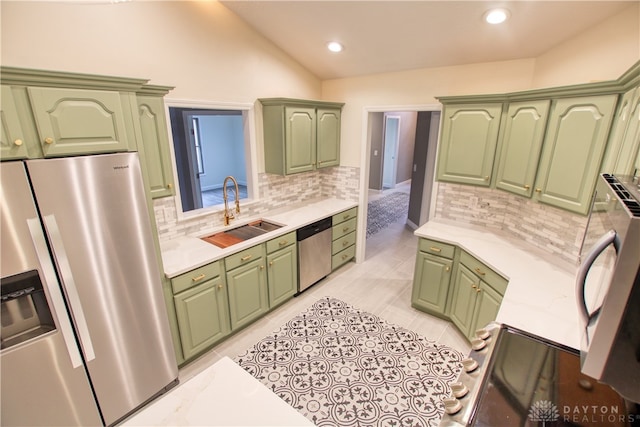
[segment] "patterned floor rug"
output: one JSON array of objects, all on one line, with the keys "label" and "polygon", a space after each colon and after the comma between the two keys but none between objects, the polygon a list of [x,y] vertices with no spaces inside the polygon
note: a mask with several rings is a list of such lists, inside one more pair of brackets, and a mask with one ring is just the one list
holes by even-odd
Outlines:
[{"label": "patterned floor rug", "polygon": [[398,426],[434,426],[438,424],[444,411],[442,399],[451,393],[449,383],[455,380],[461,368],[462,354],[454,349],[433,342],[411,331],[389,323],[372,314],[357,309],[340,300],[330,297],[324,297],[237,357],[235,361],[247,371],[318,426]]},{"label": "patterned floor rug", "polygon": [[384,228],[391,223],[396,221],[407,215],[409,203],[409,194],[401,192],[396,192],[384,196],[377,200],[368,203],[367,218],[367,228],[366,237],[369,237]]}]

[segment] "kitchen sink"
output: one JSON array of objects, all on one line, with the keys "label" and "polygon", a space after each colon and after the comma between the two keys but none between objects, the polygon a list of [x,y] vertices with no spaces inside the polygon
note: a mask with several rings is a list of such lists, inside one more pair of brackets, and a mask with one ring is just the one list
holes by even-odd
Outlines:
[{"label": "kitchen sink", "polygon": [[202,239],[221,248],[225,248],[261,235],[274,230],[281,228],[282,226],[262,220],[258,220],[229,230],[228,230],[217,233],[210,236],[204,237]]}]

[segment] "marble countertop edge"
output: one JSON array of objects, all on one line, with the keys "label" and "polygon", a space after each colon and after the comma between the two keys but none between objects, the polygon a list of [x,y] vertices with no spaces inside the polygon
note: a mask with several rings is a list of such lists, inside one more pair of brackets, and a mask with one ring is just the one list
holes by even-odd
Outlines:
[{"label": "marble countertop edge", "polygon": [[[358,206],[357,202],[332,198],[314,199],[306,204],[275,209],[261,215],[239,219],[228,226],[213,228],[193,236],[183,236],[162,242],[160,245],[165,277],[172,278],[251,247],[286,234],[319,220]],[[202,240],[201,238],[227,230],[258,220],[262,219],[283,226],[280,228],[241,242],[227,248],[221,248]]]}]

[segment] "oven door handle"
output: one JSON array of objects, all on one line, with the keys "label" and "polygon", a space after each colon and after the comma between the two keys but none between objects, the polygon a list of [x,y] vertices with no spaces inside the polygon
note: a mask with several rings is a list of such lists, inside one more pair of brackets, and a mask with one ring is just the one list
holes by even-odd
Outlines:
[{"label": "oven door handle", "polygon": [[618,253],[620,244],[619,238],[615,230],[611,230],[606,233],[596,242],[579,267],[577,274],[575,290],[579,313],[584,329],[587,326],[591,316],[587,307],[585,295],[586,279],[588,272],[595,261],[604,251],[612,243],[617,254]]}]

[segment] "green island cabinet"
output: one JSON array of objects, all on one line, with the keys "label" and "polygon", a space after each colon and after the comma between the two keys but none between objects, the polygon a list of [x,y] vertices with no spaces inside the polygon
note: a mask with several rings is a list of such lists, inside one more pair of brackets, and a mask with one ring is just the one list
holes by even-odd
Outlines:
[{"label": "green island cabinet", "polygon": [[355,251],[357,220],[357,207],[355,207],[332,216],[332,271],[340,267],[355,257]]},{"label": "green island cabinet", "polygon": [[339,166],[341,117],[342,103],[281,98],[259,99],[262,105],[265,161],[265,172],[274,174],[285,175],[311,171],[321,168]]},{"label": "green island cabinet", "polygon": [[451,321],[470,341],[475,334],[476,330],[495,320],[503,297],[507,287],[508,281],[467,252],[453,245],[432,239],[420,238],[417,252],[411,302],[414,308]]},{"label": "green island cabinet", "polygon": [[264,245],[257,245],[229,256],[224,259],[228,289],[229,304],[231,327],[235,330],[247,325],[263,315],[269,310],[269,304],[267,282],[265,267],[265,253]]},{"label": "green island cabinet", "polygon": [[227,291],[224,280],[224,276],[221,272],[221,262],[217,261],[171,279],[171,285],[174,293],[173,297],[180,336],[181,349],[184,359],[188,359],[197,355],[225,337],[231,332]]},{"label": "green island cabinet", "polygon": [[640,60],[617,80],[501,94],[439,97],[443,105],[442,132],[437,163],[437,181],[483,186],[503,190],[582,215],[588,212],[598,172],[633,174],[640,160],[639,149],[639,104]]},{"label": "green island cabinet", "polygon": [[296,233],[295,231],[266,242],[267,262],[267,276],[269,299],[269,307],[273,308],[291,298],[297,292],[298,284],[298,262]]}]

